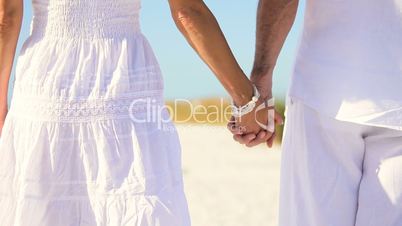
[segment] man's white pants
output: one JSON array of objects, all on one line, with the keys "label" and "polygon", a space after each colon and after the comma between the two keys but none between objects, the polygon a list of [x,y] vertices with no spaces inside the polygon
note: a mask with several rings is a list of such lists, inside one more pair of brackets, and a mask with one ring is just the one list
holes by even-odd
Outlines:
[{"label": "man's white pants", "polygon": [[402,131],[340,121],[323,115],[290,96],[287,102],[286,121],[283,144],[281,182],[279,225],[284,226],[402,226]]}]

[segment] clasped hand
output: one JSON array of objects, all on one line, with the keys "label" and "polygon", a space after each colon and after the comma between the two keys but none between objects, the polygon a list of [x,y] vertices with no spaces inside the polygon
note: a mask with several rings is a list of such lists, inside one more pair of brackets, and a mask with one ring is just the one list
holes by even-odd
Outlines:
[{"label": "clasped hand", "polygon": [[[236,141],[249,147],[252,147],[265,142],[270,149],[273,145],[274,140],[276,136],[275,131],[268,131],[267,126],[271,123],[283,125],[283,121],[282,117],[274,108],[274,106],[267,106],[263,103],[266,101],[266,98],[261,97],[258,101],[253,111],[240,117],[232,117],[228,125],[228,129],[233,133],[233,137]],[[273,117],[270,118],[269,111],[273,111]],[[270,122],[271,119],[274,122]]]}]

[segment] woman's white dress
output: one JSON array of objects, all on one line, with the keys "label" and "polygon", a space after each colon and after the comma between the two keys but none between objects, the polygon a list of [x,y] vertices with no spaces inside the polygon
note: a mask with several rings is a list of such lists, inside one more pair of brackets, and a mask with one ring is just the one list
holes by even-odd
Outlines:
[{"label": "woman's white dress", "polygon": [[163,95],[163,82],[158,64],[147,41],[140,31],[139,20],[140,0],[33,0],[34,15],[31,26],[31,34],[24,44],[18,57],[13,97],[0,140],[0,225],[5,226],[189,226],[188,210],[183,188],[181,165],[181,149],[175,129],[164,106]]}]

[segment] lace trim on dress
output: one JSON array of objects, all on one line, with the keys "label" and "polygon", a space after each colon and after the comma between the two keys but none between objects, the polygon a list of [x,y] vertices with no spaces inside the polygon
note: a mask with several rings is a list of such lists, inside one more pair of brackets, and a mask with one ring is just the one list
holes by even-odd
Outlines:
[{"label": "lace trim on dress", "polygon": [[163,96],[161,90],[155,90],[153,91],[144,91],[140,93],[128,93],[121,97],[114,98],[79,100],[64,100],[31,98],[27,96],[18,95],[13,97],[9,113],[10,116],[28,119],[36,121],[72,122],[87,122],[97,120],[124,119],[130,118],[135,114],[148,112],[152,110],[151,107],[156,105],[163,106]]}]

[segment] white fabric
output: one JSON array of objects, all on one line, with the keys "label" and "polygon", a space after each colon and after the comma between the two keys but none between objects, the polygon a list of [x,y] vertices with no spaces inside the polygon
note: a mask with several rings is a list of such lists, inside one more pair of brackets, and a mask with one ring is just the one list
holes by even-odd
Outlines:
[{"label": "white fabric", "polygon": [[[140,4],[139,0],[33,0],[34,15],[31,27],[31,36],[25,41],[18,59],[13,97],[0,140],[0,221],[2,226],[177,226],[190,226],[182,178],[180,145],[172,122],[159,120],[137,121],[132,119],[147,119],[149,107],[163,107],[163,82],[157,61],[145,37],[141,34],[138,19]],[[165,120],[168,115],[167,109],[160,111]]]},{"label": "white fabric", "polygon": [[286,119],[283,142],[282,158],[279,226],[402,226],[402,131],[364,125],[336,120],[320,113],[294,97],[290,97],[287,103]]},{"label": "white fabric", "polygon": [[308,105],[327,115],[342,120],[364,124],[382,126],[395,129],[402,129],[402,97],[401,93],[402,73],[402,1],[398,0],[355,0],[351,1],[341,0],[306,0],[304,26],[290,89],[289,94],[303,100]]}]

